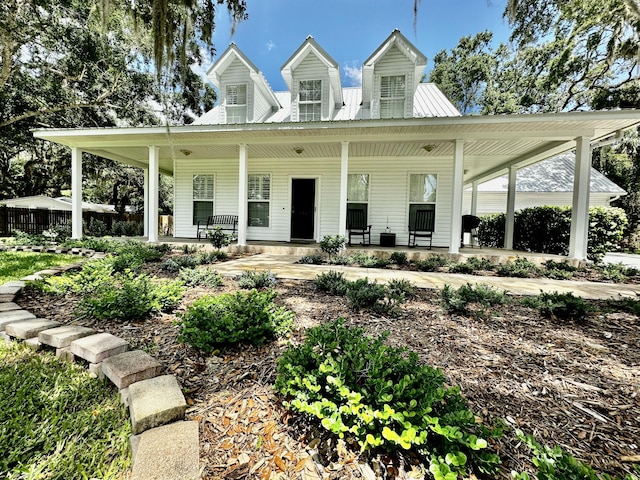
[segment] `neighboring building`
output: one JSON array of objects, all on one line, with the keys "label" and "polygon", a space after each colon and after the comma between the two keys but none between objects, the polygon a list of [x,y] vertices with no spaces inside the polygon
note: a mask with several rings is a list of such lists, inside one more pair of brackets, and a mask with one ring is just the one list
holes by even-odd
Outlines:
[{"label": "neighboring building", "polygon": [[[5,205],[8,207],[12,207],[38,209],[44,209],[66,211],[72,211],[71,197],[50,197],[42,195],[23,197],[10,199],[0,200],[0,205]],[[91,203],[89,202],[82,202],[82,210],[101,213],[117,213],[111,206]]]},{"label": "neighboring building", "polygon": [[[640,123],[637,111],[582,112],[528,115],[462,116],[434,84],[420,83],[427,59],[396,29],[362,65],[362,87],[342,87],[339,65],[309,36],[280,69],[289,91],[274,93],[258,68],[232,43],[207,73],[218,92],[218,104],[190,126],[162,127],[37,130],[34,136],[72,147],[73,195],[81,196],[82,151],[143,168],[149,193],[145,206],[150,241],[157,241],[157,219],[158,193],[158,172],[174,176],[174,236],[195,238],[198,222],[210,215],[238,215],[238,245],[249,241],[318,241],[325,235],[345,234],[348,207],[365,210],[375,244],[387,227],[397,235],[397,244],[407,244],[409,222],[417,209],[434,210],[433,244],[458,253],[463,209],[463,186],[497,176],[512,166],[522,167],[576,148],[579,166],[590,164],[590,144]],[[589,184],[589,168],[580,168],[571,256],[586,259],[587,206],[584,186]],[[81,224],[76,215],[73,235],[79,235]]]},{"label": "neighboring building", "polygon": [[[567,153],[541,161],[518,170],[516,184],[515,210],[539,206],[571,206],[573,202],[573,185],[575,169],[575,154]],[[478,185],[478,193],[476,214],[481,215],[506,212],[508,184],[508,177],[504,175]],[[589,206],[610,206],[611,202],[628,193],[595,169],[591,167]],[[463,211],[467,213],[471,212],[471,189],[465,189]]]}]

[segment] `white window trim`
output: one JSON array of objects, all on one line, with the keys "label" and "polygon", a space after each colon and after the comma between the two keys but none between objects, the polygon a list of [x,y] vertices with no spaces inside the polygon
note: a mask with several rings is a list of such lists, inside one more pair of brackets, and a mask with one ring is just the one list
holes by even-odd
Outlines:
[{"label": "white window trim", "polygon": [[[434,205],[434,230],[436,229],[437,223],[437,209],[440,188],[439,187],[439,174],[435,173],[429,173],[424,171],[422,172],[409,172],[407,176],[407,185],[406,196],[407,204],[405,215],[406,220],[408,221],[411,208],[411,205]],[[411,190],[410,192],[411,184],[411,175],[431,175],[435,176],[436,180],[436,198],[434,202],[419,202],[411,201]]]},{"label": "white window trim", "polygon": [[[229,121],[229,108],[244,108],[244,119],[238,122],[235,121],[231,123],[247,123],[248,115],[248,92],[249,88],[247,83],[236,83],[225,85],[225,111],[226,123],[230,123]],[[244,86],[245,90],[244,94],[245,98],[245,103],[242,104],[238,103],[229,103],[229,98],[228,91],[229,87],[241,87]]]},{"label": "white window trim", "polygon": [[[215,215],[215,209],[216,201],[215,201],[217,189],[216,181],[217,179],[215,173],[192,173],[191,178],[191,198],[190,202],[191,212],[191,221],[193,226],[196,226],[198,222],[193,215],[193,211],[194,201],[203,202],[207,201],[211,202],[211,215]],[[206,176],[213,176],[213,194],[211,199],[198,199],[194,198],[194,178],[197,176]]]},{"label": "white window trim", "polygon": [[[323,80],[315,78],[313,79],[302,79],[298,81],[298,121],[318,121],[322,120],[322,98]],[[316,82],[320,82],[319,93],[320,91],[320,96],[319,100],[301,100],[300,97],[301,88],[300,87],[301,83],[306,82]],[[318,105],[320,113],[318,119],[314,119],[310,120],[306,118],[302,118],[301,108],[299,107],[302,105]]]},{"label": "white window trim", "polygon": [[261,199],[249,199],[248,184],[247,186],[247,221],[249,221],[249,203],[263,203],[267,202],[269,206],[269,227],[259,226],[255,226],[247,225],[247,229],[258,229],[261,231],[269,230],[272,229],[273,222],[272,211],[273,185],[273,174],[270,172],[252,172],[247,174],[247,184],[249,183],[249,176],[256,175],[260,176],[269,175],[269,200]]},{"label": "white window trim", "polygon": [[[405,114],[406,106],[407,80],[407,75],[381,75],[380,80],[380,118],[404,118]],[[392,78],[395,77],[404,77],[404,91],[402,95],[398,96],[382,96],[383,90],[382,84],[384,78]],[[402,111],[399,117],[392,115],[388,117],[383,117],[383,106],[387,101],[391,104],[398,101],[402,101]]]}]

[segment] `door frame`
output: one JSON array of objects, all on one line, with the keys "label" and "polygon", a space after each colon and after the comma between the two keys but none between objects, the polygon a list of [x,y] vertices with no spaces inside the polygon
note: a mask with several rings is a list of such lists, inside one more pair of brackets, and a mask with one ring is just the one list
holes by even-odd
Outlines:
[{"label": "door frame", "polygon": [[320,223],[319,221],[321,208],[321,195],[319,195],[321,184],[321,175],[298,175],[290,174],[288,182],[289,186],[288,191],[288,235],[289,241],[292,241],[291,234],[292,201],[293,180],[298,179],[315,179],[314,217],[314,232],[312,241],[319,242],[320,237],[320,233],[319,229]]}]

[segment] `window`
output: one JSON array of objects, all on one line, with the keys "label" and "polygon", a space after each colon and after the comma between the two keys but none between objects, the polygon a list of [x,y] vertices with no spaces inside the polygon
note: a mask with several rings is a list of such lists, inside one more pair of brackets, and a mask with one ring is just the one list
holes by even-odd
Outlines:
[{"label": "window", "polygon": [[321,84],[322,84],[321,80],[307,80],[299,82],[299,102],[298,106],[299,112],[299,121],[317,121],[321,120],[321,99],[322,93]]},{"label": "window", "polygon": [[246,123],[247,113],[247,104],[246,85],[227,85],[226,90],[226,111],[227,123],[231,124],[234,123]]},{"label": "window", "polygon": [[380,108],[380,118],[400,118],[404,117],[405,96],[405,76],[382,76],[381,81]]},{"label": "window", "polygon": [[270,215],[270,174],[250,174],[248,177],[248,226],[257,227],[269,227]]},{"label": "window", "polygon": [[411,174],[409,182],[409,225],[413,225],[417,210],[435,210],[437,187],[437,176],[434,174]]},{"label": "window", "polygon": [[193,224],[196,225],[199,221],[206,222],[209,216],[213,215],[214,191],[214,175],[194,175],[192,183],[193,189],[192,197],[193,203]]},{"label": "window", "polygon": [[369,174],[348,174],[347,191],[347,209],[360,209],[365,211],[365,218],[368,218],[369,184]]}]

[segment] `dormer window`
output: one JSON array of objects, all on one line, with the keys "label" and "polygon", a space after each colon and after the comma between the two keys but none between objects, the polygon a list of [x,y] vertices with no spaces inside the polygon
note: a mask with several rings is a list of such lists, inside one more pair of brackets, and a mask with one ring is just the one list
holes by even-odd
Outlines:
[{"label": "dormer window", "polygon": [[321,108],[322,86],[321,80],[304,80],[299,82],[299,101],[298,105],[300,121],[321,121]]},{"label": "dormer window", "polygon": [[226,116],[228,124],[239,123],[246,123],[247,115],[247,87],[245,83],[240,85],[227,85],[226,90]]},{"label": "dormer window", "polygon": [[381,83],[380,106],[380,118],[403,118],[405,110],[405,101],[406,83],[404,74],[397,76],[381,76]]}]

